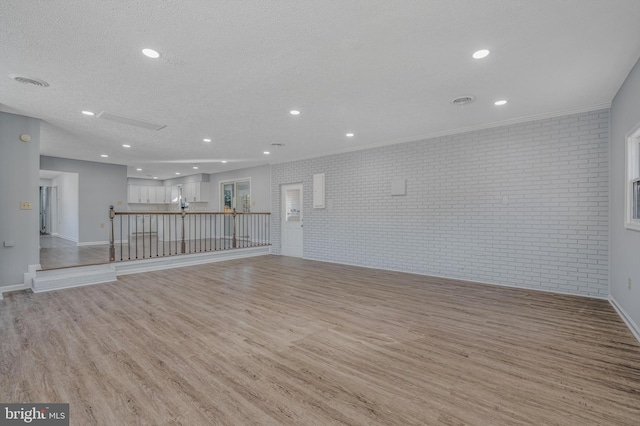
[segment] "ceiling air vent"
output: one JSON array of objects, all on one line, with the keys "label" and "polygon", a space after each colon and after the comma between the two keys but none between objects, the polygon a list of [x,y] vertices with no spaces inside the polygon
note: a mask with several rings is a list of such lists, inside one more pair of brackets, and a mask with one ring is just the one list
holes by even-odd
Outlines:
[{"label": "ceiling air vent", "polygon": [[456,98],[451,101],[454,105],[458,105],[462,106],[466,105],[475,101],[476,97],[472,95],[464,95],[466,96],[461,96]]},{"label": "ceiling air vent", "polygon": [[35,78],[19,75],[13,74],[9,76],[15,81],[20,83],[27,84],[39,87],[48,87],[49,85],[46,81]]},{"label": "ceiling air vent", "polygon": [[97,115],[98,118],[123,124],[138,127],[144,128],[152,130],[160,130],[166,127],[166,125],[150,122],[143,120],[113,113],[106,112],[102,112]]},{"label": "ceiling air vent", "polygon": [[282,147],[286,145],[282,143],[281,143],[271,143],[271,146],[278,147]]}]

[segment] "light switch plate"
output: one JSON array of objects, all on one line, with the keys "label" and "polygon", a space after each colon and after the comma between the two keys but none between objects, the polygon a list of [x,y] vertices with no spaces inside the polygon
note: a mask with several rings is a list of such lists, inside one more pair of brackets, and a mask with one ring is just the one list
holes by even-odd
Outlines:
[{"label": "light switch plate", "polygon": [[23,210],[32,210],[32,204],[31,202],[21,201],[20,204],[20,209]]}]

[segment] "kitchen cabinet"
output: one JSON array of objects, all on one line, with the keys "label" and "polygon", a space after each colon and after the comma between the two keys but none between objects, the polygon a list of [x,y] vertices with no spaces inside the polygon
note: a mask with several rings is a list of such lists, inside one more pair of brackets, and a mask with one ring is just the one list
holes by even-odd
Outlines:
[{"label": "kitchen cabinet", "polygon": [[147,187],[148,193],[147,203],[156,204],[156,203],[160,203],[157,198],[158,198],[157,195],[156,187]]},{"label": "kitchen cabinet", "polygon": [[163,187],[156,187],[156,198],[158,203],[163,203],[161,204],[170,203],[169,194],[170,196],[170,188],[162,186]]},{"label": "kitchen cabinet", "polygon": [[208,202],[209,198],[209,182],[195,182],[191,183],[183,184],[183,198],[188,202]]},{"label": "kitchen cabinet", "polygon": [[169,202],[166,195],[166,187],[162,186],[157,186],[153,187],[148,187],[149,193],[149,203],[154,204],[164,204]]},{"label": "kitchen cabinet", "polygon": [[149,193],[148,191],[148,187],[139,185],[128,185],[128,203],[148,203],[148,198]]},{"label": "kitchen cabinet", "polygon": [[136,185],[130,184],[128,187],[128,195],[127,199],[128,203],[155,204],[165,204],[170,202],[167,192],[171,189],[163,186],[152,186]]},{"label": "kitchen cabinet", "polygon": [[[175,185],[170,187],[160,186],[149,186],[128,184],[128,195],[127,199],[128,203],[153,204],[168,204],[174,202],[178,202],[178,197],[180,185]],[[182,184],[182,196],[185,201],[190,202],[208,202],[209,198],[209,182],[195,182],[193,183]]]}]

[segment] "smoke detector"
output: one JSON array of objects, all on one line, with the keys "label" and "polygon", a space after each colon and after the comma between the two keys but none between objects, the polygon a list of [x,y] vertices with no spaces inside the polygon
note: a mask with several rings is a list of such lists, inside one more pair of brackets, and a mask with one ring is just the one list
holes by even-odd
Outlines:
[{"label": "smoke detector", "polygon": [[46,81],[31,77],[14,74],[10,75],[10,77],[15,81],[20,83],[27,84],[39,87],[48,87],[49,85]]},{"label": "smoke detector", "polygon": [[455,105],[463,106],[473,102],[476,100],[476,97],[472,95],[463,95],[465,96],[460,96],[452,100],[451,102]]}]

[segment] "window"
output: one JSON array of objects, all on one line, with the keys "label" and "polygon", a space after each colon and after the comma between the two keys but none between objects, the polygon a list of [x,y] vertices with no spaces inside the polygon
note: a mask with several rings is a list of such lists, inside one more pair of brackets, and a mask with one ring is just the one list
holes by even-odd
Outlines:
[{"label": "window", "polygon": [[625,224],[626,228],[640,231],[640,126],[627,138],[626,155],[626,192],[625,196],[626,200],[626,219]]},{"label": "window", "polygon": [[243,212],[248,213],[251,209],[251,183],[249,178],[237,181],[221,182],[221,203],[223,211],[229,213],[235,209],[236,212]]},{"label": "window", "polygon": [[300,189],[286,189],[286,199],[285,203],[286,207],[286,222],[301,222],[301,208],[302,202],[301,197],[301,193]]}]

